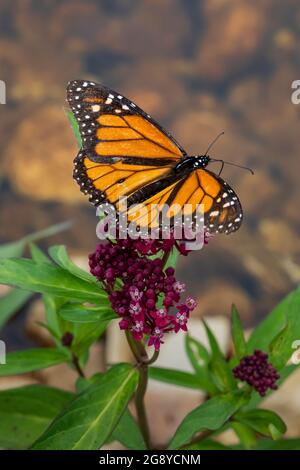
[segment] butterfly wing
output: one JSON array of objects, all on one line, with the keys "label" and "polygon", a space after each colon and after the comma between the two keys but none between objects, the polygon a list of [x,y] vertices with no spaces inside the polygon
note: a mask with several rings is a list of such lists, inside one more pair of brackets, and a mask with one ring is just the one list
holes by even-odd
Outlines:
[{"label": "butterfly wing", "polygon": [[[67,99],[79,125],[82,141],[82,148],[74,161],[74,177],[84,193],[89,194],[91,202],[97,205],[105,201],[112,203],[119,209],[119,199],[126,196],[128,203],[128,221],[134,220],[142,227],[153,227],[158,225],[164,204],[171,206],[167,216],[172,224],[177,211],[181,210],[185,214],[193,217],[198,205],[202,204],[205,229],[211,233],[230,233],[238,229],[241,224],[243,214],[238,197],[224,180],[206,169],[198,169],[184,175],[174,175],[173,168],[187,154],[175,139],[137,105],[111,89],[88,81],[78,80],[69,83],[67,90]],[[136,209],[130,206],[143,202],[143,209],[137,214]]]},{"label": "butterfly wing", "polygon": [[199,187],[203,193],[201,204],[203,204],[204,214],[204,220],[205,230],[211,234],[218,233],[224,233],[228,234],[238,230],[242,222],[243,214],[241,204],[238,197],[232,188],[220,177],[206,169],[195,170],[199,184]]},{"label": "butterfly wing", "polygon": [[[129,209],[128,214],[129,221],[134,221],[142,227],[148,227],[155,228],[162,223],[162,219],[167,226],[173,226],[177,214],[183,214],[189,220],[195,220],[197,213],[203,221],[205,231],[212,234],[219,233],[224,233],[228,234],[237,230],[241,226],[243,214],[240,202],[237,196],[233,190],[223,179],[211,172],[205,169],[197,169],[181,179],[172,182],[165,188],[159,191],[144,201],[142,207]],[[162,214],[168,204],[168,210]]]},{"label": "butterfly wing", "polygon": [[78,122],[82,141],[82,148],[75,160],[74,177],[79,184],[83,192],[90,195],[90,200],[96,205],[105,200],[117,205],[120,197],[128,197],[141,193],[142,188],[156,181],[159,190],[159,182],[176,164],[186,154],[182,147],[156,122],[137,105],[113,90],[89,81],[77,80],[69,83],[67,90],[67,97],[70,107]]}]

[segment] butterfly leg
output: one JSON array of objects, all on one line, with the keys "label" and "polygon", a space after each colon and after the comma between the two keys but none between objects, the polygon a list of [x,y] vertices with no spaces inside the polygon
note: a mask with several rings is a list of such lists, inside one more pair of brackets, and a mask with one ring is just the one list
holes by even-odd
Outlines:
[{"label": "butterfly leg", "polygon": [[224,161],[221,161],[221,165],[220,172],[219,170],[218,176],[220,176],[223,170],[224,166]]}]

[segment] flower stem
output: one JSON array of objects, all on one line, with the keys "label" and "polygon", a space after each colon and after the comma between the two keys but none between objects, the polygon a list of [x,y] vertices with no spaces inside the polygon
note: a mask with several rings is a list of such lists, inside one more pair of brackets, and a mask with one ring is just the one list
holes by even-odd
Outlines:
[{"label": "flower stem", "polygon": [[145,408],[144,399],[147,388],[148,380],[148,367],[145,363],[138,366],[139,375],[139,379],[138,386],[136,392],[135,399],[135,403],[137,414],[138,423],[144,439],[146,445],[149,450],[150,446],[150,434],[146,411]]},{"label": "flower stem", "polygon": [[73,352],[72,357],[72,362],[77,372],[80,377],[85,378],[85,375],[79,363],[79,360],[77,356]]},{"label": "flower stem", "polygon": [[157,359],[159,352],[155,351],[152,357],[149,358],[144,345],[140,342],[135,341],[130,331],[127,329],[126,334],[127,340],[131,350],[137,362],[136,366],[139,373],[139,380],[138,385],[135,396],[135,405],[137,414],[137,418],[139,426],[143,436],[145,443],[148,449],[151,447],[150,440],[150,434],[146,411],[145,408],[144,399],[147,388],[148,380],[148,366],[153,363]]}]

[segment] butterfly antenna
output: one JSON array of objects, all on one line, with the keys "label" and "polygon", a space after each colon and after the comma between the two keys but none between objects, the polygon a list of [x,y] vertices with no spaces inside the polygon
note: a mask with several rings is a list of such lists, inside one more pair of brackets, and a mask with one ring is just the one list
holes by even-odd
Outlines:
[{"label": "butterfly antenna", "polygon": [[247,170],[248,171],[253,175],[254,175],[254,171],[251,168],[237,164],[231,162],[225,161],[221,159],[211,159],[211,162],[223,162],[221,163],[237,167],[243,169]]},{"label": "butterfly antenna", "polygon": [[209,145],[204,155],[206,156],[207,155],[209,151],[219,138],[223,135],[224,135],[225,132],[223,131],[219,133],[213,140]]}]

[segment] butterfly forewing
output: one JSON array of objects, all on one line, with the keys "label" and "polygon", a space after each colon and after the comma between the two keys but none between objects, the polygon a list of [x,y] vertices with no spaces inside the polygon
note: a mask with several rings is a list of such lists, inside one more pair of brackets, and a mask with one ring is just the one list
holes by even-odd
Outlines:
[{"label": "butterfly forewing", "polygon": [[135,104],[116,92],[93,82],[78,80],[69,83],[67,91],[67,98],[72,111],[79,125],[82,141],[82,148],[75,161],[74,177],[80,185],[82,191],[90,195],[90,200],[96,205],[105,200],[117,205],[120,198],[130,196],[145,186],[160,180],[168,173],[185,154],[184,150],[177,143],[161,126]]}]

